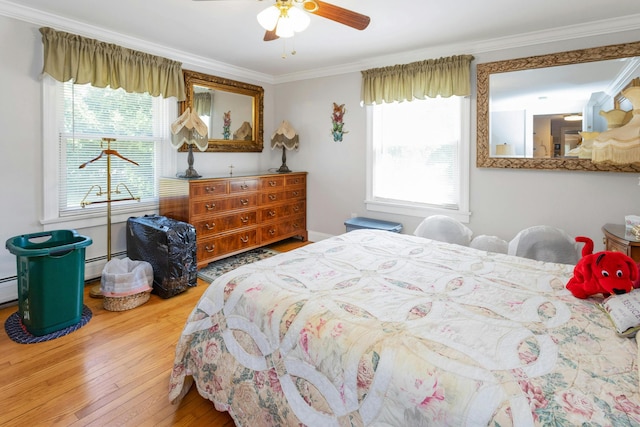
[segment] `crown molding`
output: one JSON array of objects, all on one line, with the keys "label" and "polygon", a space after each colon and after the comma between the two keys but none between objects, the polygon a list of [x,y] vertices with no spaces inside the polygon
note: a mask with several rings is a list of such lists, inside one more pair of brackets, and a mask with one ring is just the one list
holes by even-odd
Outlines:
[{"label": "crown molding", "polygon": [[533,32],[512,36],[477,41],[427,47],[423,49],[403,52],[369,59],[342,65],[338,67],[330,67],[304,72],[287,74],[274,77],[276,84],[360,71],[367,69],[388,66],[392,64],[406,63],[444,56],[449,56],[463,54],[480,54],[503,50],[565,41],[640,30],[640,13],[619,18],[596,21],[586,24],[567,25],[563,27]]},{"label": "crown molding", "polygon": [[104,28],[90,25],[85,23],[35,9],[9,2],[5,0],[0,0],[0,15],[6,16],[37,25],[54,27],[56,30],[74,33],[86,37],[99,39],[104,42],[117,44],[121,46],[182,62],[186,69],[199,68],[222,73],[237,78],[241,77],[251,80],[272,84],[274,83],[274,76],[235,66],[178,50],[144,40],[114,32]]},{"label": "crown molding", "polygon": [[235,66],[125,35],[77,21],[6,1],[0,0],[0,15],[2,15],[42,26],[52,26],[59,30],[70,32],[154,54],[182,62],[187,69],[198,68],[225,74],[233,78],[242,78],[270,84],[277,84],[295,81],[332,76],[400,63],[406,63],[436,57],[463,54],[478,54],[523,47],[552,43],[640,30],[640,13],[619,18],[596,21],[585,24],[568,25],[563,27],[499,38],[478,41],[426,47],[422,49],[381,56],[360,61],[302,72],[274,76]]}]

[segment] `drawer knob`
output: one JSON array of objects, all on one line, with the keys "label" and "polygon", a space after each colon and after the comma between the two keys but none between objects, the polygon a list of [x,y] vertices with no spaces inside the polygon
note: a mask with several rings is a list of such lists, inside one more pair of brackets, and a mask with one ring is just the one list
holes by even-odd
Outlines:
[{"label": "drawer knob", "polygon": [[210,203],[209,205],[209,203],[205,205],[206,209],[210,211],[210,210],[214,210],[216,208],[216,204],[214,203]]},{"label": "drawer knob", "polygon": [[214,230],[215,228],[215,223],[209,224],[210,223],[205,223],[204,227],[208,230]]},{"label": "drawer knob", "polygon": [[215,192],[215,186],[206,186],[205,189],[206,192]]},{"label": "drawer knob", "polygon": [[240,218],[242,223],[246,224],[249,221],[249,217],[247,215],[246,217],[242,217]]},{"label": "drawer knob", "polygon": [[245,190],[249,188],[250,187],[246,184],[243,184],[239,187],[243,190]]},{"label": "drawer knob", "polygon": [[247,243],[249,241],[249,237],[247,236],[243,237],[242,237],[239,239],[243,242],[241,243]]},{"label": "drawer knob", "polygon": [[274,194],[269,194],[269,196],[268,196],[270,200],[275,201],[277,198],[278,197]]},{"label": "drawer knob", "polygon": [[269,185],[273,187],[275,187],[277,183],[276,182],[272,180],[273,181],[269,181]]},{"label": "drawer knob", "polygon": [[295,191],[294,190],[293,195],[297,197],[297,195],[298,197],[300,193],[299,192],[299,191]]},{"label": "drawer knob", "polygon": [[275,235],[276,232],[275,229],[270,229],[268,232],[268,234],[272,236]]},{"label": "drawer knob", "polygon": [[300,208],[300,207],[296,205],[296,206],[293,207],[294,212],[297,212],[295,213],[299,212]]},{"label": "drawer knob", "polygon": [[271,217],[275,217],[276,213],[274,210],[270,210],[268,213],[268,216]]},{"label": "drawer knob", "polygon": [[296,229],[300,228],[299,224],[295,223],[293,223],[293,228]]},{"label": "drawer knob", "polygon": [[244,206],[248,205],[249,201],[248,199],[242,199],[241,198],[240,203]]},{"label": "drawer knob", "polygon": [[205,246],[205,251],[209,253],[211,253],[213,252],[215,248],[215,244],[210,245],[212,246],[206,245]]}]

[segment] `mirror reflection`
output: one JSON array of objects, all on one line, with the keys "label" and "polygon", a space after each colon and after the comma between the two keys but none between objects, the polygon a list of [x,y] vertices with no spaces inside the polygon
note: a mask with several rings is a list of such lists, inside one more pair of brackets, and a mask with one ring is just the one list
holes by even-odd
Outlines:
[{"label": "mirror reflection", "polygon": [[[180,104],[181,113],[190,107],[208,127],[208,146],[206,151],[213,152],[260,152],[263,148],[263,105],[264,91],[262,87],[187,70],[184,70],[186,97],[185,101]],[[187,151],[183,146],[180,151]]]},{"label": "mirror reflection", "polygon": [[252,118],[253,108],[253,99],[248,96],[210,88],[198,85],[193,85],[194,99],[193,98],[194,109],[198,115],[207,126],[208,130],[209,139],[238,140],[246,140],[248,141],[253,139],[253,122]]},{"label": "mirror reflection", "polygon": [[622,125],[631,118],[630,112],[633,108],[627,100],[618,101],[618,95],[633,78],[640,76],[640,57],[632,57],[593,62],[492,74],[489,78],[490,92],[490,153],[492,157],[555,158],[563,157],[586,158],[586,150],[580,149],[589,133],[600,133]]},{"label": "mirror reflection", "polygon": [[[640,172],[640,122],[640,114],[633,115],[640,105],[640,41],[620,44],[477,64],[477,167],[498,168],[560,169],[589,171]],[[636,131],[631,147],[628,143],[631,128]]]}]

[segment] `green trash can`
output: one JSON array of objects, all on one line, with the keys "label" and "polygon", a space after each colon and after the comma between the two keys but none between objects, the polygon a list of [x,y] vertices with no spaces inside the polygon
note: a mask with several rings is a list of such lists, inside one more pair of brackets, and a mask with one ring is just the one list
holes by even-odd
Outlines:
[{"label": "green trash can", "polygon": [[6,241],[6,248],[17,257],[18,312],[24,326],[31,335],[40,336],[60,330],[80,322],[83,308],[83,300],[85,248],[92,243],[92,239],[78,234],[75,230],[55,230],[53,231],[22,235],[11,238]]}]

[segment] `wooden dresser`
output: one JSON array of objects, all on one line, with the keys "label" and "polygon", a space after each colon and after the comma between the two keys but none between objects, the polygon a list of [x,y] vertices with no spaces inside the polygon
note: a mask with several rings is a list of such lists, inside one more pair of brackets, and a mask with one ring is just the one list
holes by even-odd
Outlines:
[{"label": "wooden dresser", "polygon": [[160,178],[159,215],[190,223],[196,228],[197,254],[197,264],[199,268],[219,259],[291,237],[300,237],[303,241],[307,241],[306,218],[306,172],[296,172],[284,174],[262,174],[192,179],[170,178]]},{"label": "wooden dresser", "polygon": [[602,228],[604,235],[604,240],[605,250],[623,252],[637,262],[640,262],[640,240],[636,239],[634,235],[626,230],[624,224],[605,224]]}]

